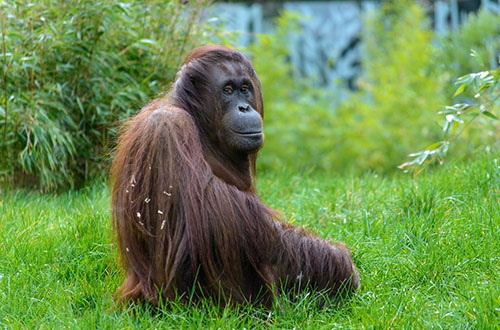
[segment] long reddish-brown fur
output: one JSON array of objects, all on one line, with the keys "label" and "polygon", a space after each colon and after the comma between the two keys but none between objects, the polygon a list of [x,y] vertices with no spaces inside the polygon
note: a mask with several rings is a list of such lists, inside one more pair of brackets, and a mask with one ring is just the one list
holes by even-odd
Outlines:
[{"label": "long reddish-brown fur", "polygon": [[220,62],[239,63],[251,77],[256,94],[257,111],[263,116],[263,104],[259,81],[248,58],[235,51],[216,45],[196,49],[188,55],[172,89],[165,97],[154,100],[131,119],[120,138],[112,168],[112,216],[118,240],[118,249],[127,276],[116,295],[120,303],[140,301],[156,305],[162,300],[177,299],[195,301],[205,297],[221,303],[255,303],[270,306],[275,296],[286,290],[307,288],[326,289],[334,296],[344,296],[359,287],[359,276],[348,251],[341,243],[335,245],[279,220],[275,212],[263,204],[255,193],[252,174],[255,170],[256,152],[238,161],[227,157],[211,137],[217,129],[221,110],[210,80],[210,68]]}]

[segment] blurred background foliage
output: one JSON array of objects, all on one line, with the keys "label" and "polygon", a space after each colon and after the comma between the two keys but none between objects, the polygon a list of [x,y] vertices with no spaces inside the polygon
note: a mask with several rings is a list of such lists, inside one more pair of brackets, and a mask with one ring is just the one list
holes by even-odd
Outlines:
[{"label": "blurred background foliage", "polygon": [[[78,187],[89,180],[106,175],[118,125],[155,96],[168,89],[186,52],[199,45],[216,42],[231,46],[234,38],[208,22],[213,18],[203,16],[203,10],[208,4],[208,0],[178,1],[121,2],[114,0],[93,1],[77,0],[63,2],[55,0],[39,0],[27,5],[19,1],[0,2],[1,35],[0,46],[0,180],[7,185],[38,187],[43,191]],[[265,102],[265,124],[266,140],[258,165],[260,170],[295,169],[313,169],[332,173],[373,171],[383,174],[393,173],[411,152],[425,147],[443,134],[436,113],[450,103],[455,89],[454,80],[461,75],[498,64],[500,20],[497,15],[483,11],[471,16],[461,28],[440,37],[434,33],[423,8],[413,1],[401,1],[386,5],[366,16],[364,27],[363,76],[358,80],[358,90],[349,92],[323,87],[312,78],[304,78],[294,73],[287,44],[290,37],[301,32],[301,17],[285,11],[277,18],[275,34],[256,36],[255,42],[243,50],[251,57],[262,83]],[[486,144],[490,151],[498,151],[498,138],[481,129],[471,129],[456,145],[468,154]],[[490,123],[498,132],[498,123]],[[472,48],[476,57],[469,56]]]},{"label": "blurred background foliage", "polygon": [[[318,88],[315,81],[292,80],[292,67],[285,61],[289,56],[286,45],[289,32],[300,33],[300,18],[285,12],[277,21],[277,33],[273,36],[263,35],[249,49],[263,85],[266,112],[265,117],[266,144],[261,154],[260,166],[262,170],[284,167],[301,168],[314,168],[328,171],[358,173],[369,171],[384,174],[393,173],[411,152],[425,147],[442,136],[440,117],[435,115],[450,103],[455,89],[454,82],[460,75],[483,68],[488,65],[496,66],[500,48],[500,18],[495,14],[483,11],[471,16],[462,27],[443,36],[436,36],[422,7],[411,1],[400,1],[385,5],[365,17],[363,62],[364,74],[358,81],[358,89],[350,93],[338,106],[335,91]],[[498,135],[493,135],[482,130],[482,123],[478,123],[478,129],[470,129],[451,149],[461,149],[461,155],[469,155],[480,147],[488,147],[489,151],[498,151]],[[482,63],[470,55],[471,51],[490,62]],[[488,125],[498,127],[498,123],[489,121]]]}]

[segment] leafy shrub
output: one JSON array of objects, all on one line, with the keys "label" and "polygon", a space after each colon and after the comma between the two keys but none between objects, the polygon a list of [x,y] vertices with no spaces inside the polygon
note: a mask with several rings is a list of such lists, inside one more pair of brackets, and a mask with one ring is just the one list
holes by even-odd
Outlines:
[{"label": "leafy shrub", "polygon": [[[495,68],[497,64],[498,56],[500,49],[500,19],[499,15],[482,9],[477,13],[471,13],[464,24],[458,29],[450,32],[443,37],[438,39],[438,53],[440,69],[449,76],[450,81],[456,77],[465,75],[465,74],[482,70],[486,67]],[[448,94],[452,94],[453,84],[448,84],[446,88],[448,89]],[[469,56],[471,52],[474,56]]]},{"label": "leafy shrub", "polygon": [[[442,133],[437,140],[422,151],[412,154],[413,160],[404,163],[400,167],[416,175],[432,163],[442,163],[446,157],[451,157],[450,153],[461,157],[472,156],[480,151],[499,152],[500,142],[499,138],[500,128],[498,119],[499,95],[498,90],[500,86],[498,62],[500,51],[500,15],[482,9],[476,14],[470,14],[466,23],[457,30],[451,32],[439,40],[438,51],[438,62],[441,70],[446,77],[462,76],[453,83],[451,79],[445,86],[448,95],[454,94],[455,104],[441,109],[439,113],[442,117]],[[429,130],[440,131],[428,126]]]},{"label": "leafy shrub", "polygon": [[337,93],[333,90],[317,87],[317,83],[313,79],[301,78],[294,70],[290,62],[290,49],[288,45],[289,38],[294,34],[301,33],[300,18],[296,13],[284,12],[276,19],[276,32],[271,35],[259,35],[256,42],[249,47],[248,51],[261,81],[265,104],[264,118],[266,141],[260,157],[259,166],[261,170],[285,167],[296,168],[303,166],[311,166],[321,169],[332,169],[334,153],[335,119],[334,112]]},{"label": "leafy shrub", "polygon": [[342,138],[337,144],[342,163],[354,162],[359,169],[370,169],[384,173],[393,171],[400,159],[404,159],[420,140],[433,137],[435,133],[427,127],[435,121],[434,114],[446,101],[443,92],[443,82],[442,75],[435,64],[436,52],[432,45],[433,34],[422,8],[414,4],[403,2],[384,6],[378,11],[367,17],[364,35],[365,48],[363,61],[365,72],[364,78],[360,82],[360,91],[355,93],[338,111],[338,119],[341,124],[339,128],[342,132]]},{"label": "leafy shrub", "polygon": [[[423,151],[412,154],[413,160],[400,165],[401,168],[411,172],[417,174],[434,162],[442,163],[447,154],[450,144],[457,141],[461,137],[465,136],[465,142],[486,147],[486,150],[498,153],[500,150],[500,126],[497,115],[500,104],[500,96],[499,92],[500,84],[500,66],[496,70],[484,71],[468,74],[461,77],[457,80],[458,88],[453,96],[459,96],[466,91],[471,91],[474,96],[472,100],[468,98],[463,99],[463,103],[458,103],[447,107],[439,113],[445,116],[443,131],[444,139],[429,146]],[[474,123],[478,128],[475,133],[467,135],[467,129],[470,130],[474,128]]]},{"label": "leafy shrub", "polygon": [[415,146],[415,142],[436,136],[427,124],[434,121],[434,114],[446,100],[442,91],[443,79],[435,64],[436,51],[432,44],[434,35],[421,8],[408,2],[386,6],[369,16],[365,25],[364,38],[365,47],[363,64],[365,69],[365,76],[361,82],[359,91],[351,93],[350,97],[338,107],[339,93],[334,89],[320,88],[312,79],[302,79],[295,75],[288,59],[287,37],[301,29],[297,16],[285,12],[277,22],[277,30],[274,36],[260,36],[255,44],[249,49],[263,86],[265,106],[266,143],[262,152],[261,167],[313,167],[324,170],[347,170],[362,171],[370,169],[385,173],[393,171]]},{"label": "leafy shrub", "polygon": [[22,1],[5,1],[0,3],[1,34],[0,45],[0,133],[0,177],[3,182],[19,185],[35,185],[46,191],[64,186],[74,187],[80,185],[84,180],[104,172],[117,123],[132,114],[156,94],[165,89],[172,80],[185,52],[207,39],[207,25],[199,24],[201,11],[208,1],[176,1],[120,2],[116,0],[89,1],[85,0],[64,1],[38,0],[25,5]]}]

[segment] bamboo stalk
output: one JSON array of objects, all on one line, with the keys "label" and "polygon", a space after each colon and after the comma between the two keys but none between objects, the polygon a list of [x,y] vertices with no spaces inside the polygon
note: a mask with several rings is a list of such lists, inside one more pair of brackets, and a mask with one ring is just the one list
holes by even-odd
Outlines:
[{"label": "bamboo stalk", "polygon": [[7,148],[6,137],[7,131],[8,109],[8,84],[7,79],[8,71],[6,55],[6,51],[5,36],[6,32],[5,21],[5,17],[3,13],[1,15],[2,43],[2,47],[4,70],[3,76],[4,98],[4,109],[5,115],[4,126],[3,139],[5,148]]}]

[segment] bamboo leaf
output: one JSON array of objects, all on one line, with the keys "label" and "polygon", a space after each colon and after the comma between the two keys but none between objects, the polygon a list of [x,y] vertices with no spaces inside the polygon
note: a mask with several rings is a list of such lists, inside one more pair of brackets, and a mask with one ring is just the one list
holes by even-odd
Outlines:
[{"label": "bamboo leaf", "polygon": [[443,134],[446,135],[447,135],[450,125],[450,121],[446,120],[444,125],[443,128]]},{"label": "bamboo leaf", "polygon": [[452,135],[455,135],[456,133],[457,128],[459,123],[458,121],[455,121],[453,122]]},{"label": "bamboo leaf", "polygon": [[454,94],[453,97],[455,97],[459,95],[464,92],[466,84],[464,83],[462,83],[458,88]]},{"label": "bamboo leaf", "polygon": [[438,142],[431,145],[426,148],[427,151],[431,151],[436,149],[440,147],[443,143],[442,141],[440,142]]},{"label": "bamboo leaf", "polygon": [[498,117],[496,116],[492,113],[486,110],[485,110],[480,113],[492,119],[497,120],[498,120]]}]

